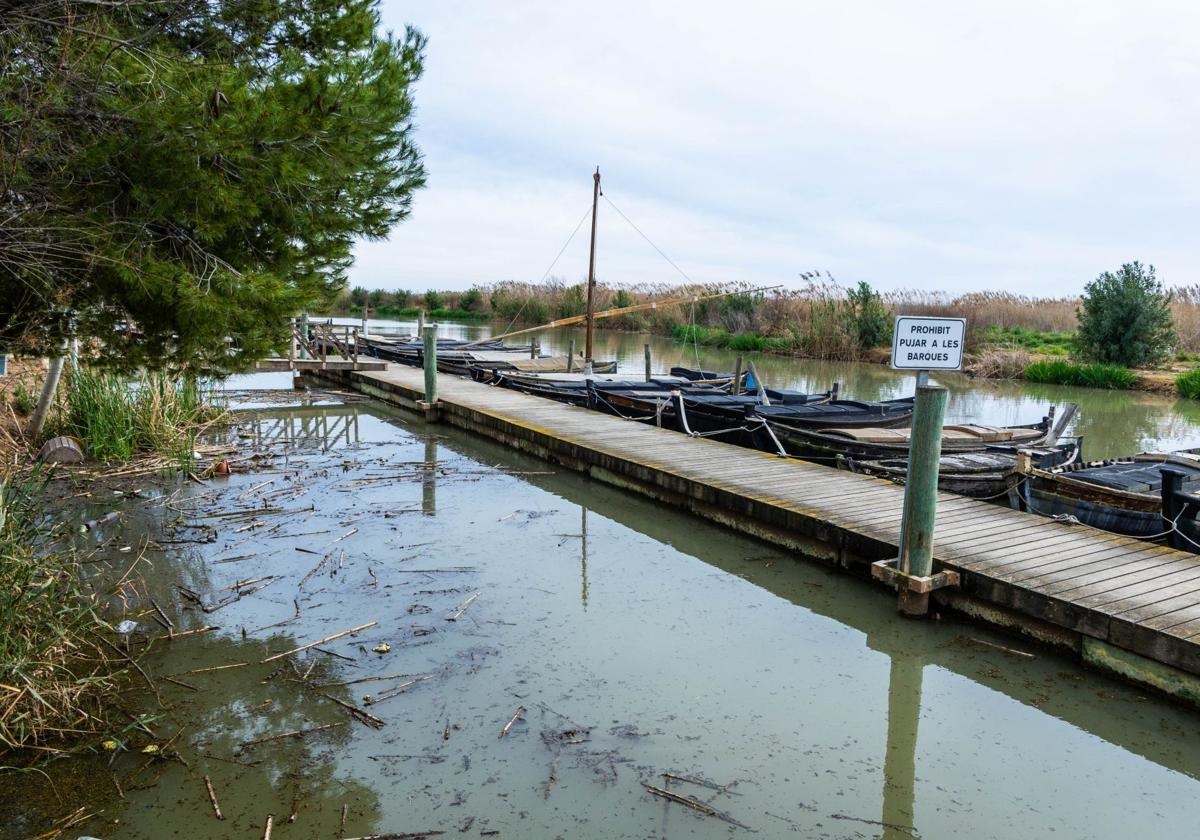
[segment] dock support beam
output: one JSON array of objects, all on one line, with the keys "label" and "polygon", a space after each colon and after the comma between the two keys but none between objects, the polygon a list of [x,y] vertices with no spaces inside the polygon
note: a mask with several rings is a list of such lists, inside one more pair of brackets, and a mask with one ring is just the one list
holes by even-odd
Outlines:
[{"label": "dock support beam", "polygon": [[437,402],[437,325],[430,325],[422,328],[423,348],[424,383],[424,402],[418,405],[429,415]]}]

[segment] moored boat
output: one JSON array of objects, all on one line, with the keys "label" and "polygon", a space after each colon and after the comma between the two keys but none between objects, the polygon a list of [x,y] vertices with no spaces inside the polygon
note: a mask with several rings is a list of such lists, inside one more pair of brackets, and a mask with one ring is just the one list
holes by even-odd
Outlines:
[{"label": "moored boat", "polygon": [[1185,504],[1172,516],[1164,515],[1163,470],[1172,470],[1182,474],[1182,493],[1200,494],[1200,455],[1195,449],[1172,453],[1147,453],[1125,458],[1050,466],[1022,462],[1018,469],[1024,477],[1023,497],[1029,510],[1048,516],[1071,517],[1084,524],[1123,535],[1149,539],[1163,538],[1175,528],[1185,538],[1180,546],[1196,552],[1200,547],[1200,526],[1197,522],[1197,505]]}]

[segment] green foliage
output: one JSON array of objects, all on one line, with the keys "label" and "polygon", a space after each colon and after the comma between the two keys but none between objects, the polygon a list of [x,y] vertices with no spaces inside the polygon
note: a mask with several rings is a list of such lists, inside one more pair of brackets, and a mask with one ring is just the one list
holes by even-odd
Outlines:
[{"label": "green foliage", "polygon": [[1068,356],[1074,345],[1075,334],[1067,332],[1041,332],[1021,327],[1002,327],[994,324],[982,331],[981,337],[982,343],[986,346],[1008,349],[1020,349],[1043,355]]},{"label": "green foliage", "polygon": [[1178,393],[1182,396],[1191,399],[1200,399],[1200,369],[1194,369],[1176,377],[1175,382]]},{"label": "green foliage", "polygon": [[273,2],[22,0],[22,14],[0,14],[0,219],[0,342],[49,355],[72,332],[101,339],[102,362],[116,366],[222,371],[246,368],[253,359],[284,348],[287,317],[329,305],[344,284],[354,239],[382,237],[410,212],[412,193],[425,183],[421,155],[412,140],[412,85],[421,74],[425,38],[410,28],[400,38],[379,35],[378,0],[277,0]]},{"label": "green foliage", "polygon": [[[491,317],[485,312],[473,312],[455,309],[437,309],[435,310],[426,310],[426,317],[435,320],[457,320],[480,321],[487,320]],[[386,306],[377,311],[380,317],[385,317],[409,319],[417,319],[419,311],[418,307],[402,307]]]},{"label": "green foliage", "polygon": [[1126,368],[1118,365],[1106,364],[1076,364],[1058,359],[1032,362],[1024,371],[1024,378],[1030,382],[1058,384],[1118,390],[1130,389],[1136,383],[1136,375]]},{"label": "green foliage", "polygon": [[376,310],[388,301],[388,294],[381,289],[371,290],[367,297],[367,303],[371,309]]},{"label": "green foliage", "polygon": [[860,281],[857,287],[848,290],[848,315],[851,325],[851,331],[859,347],[865,349],[887,345],[890,339],[892,323],[887,310],[883,305],[880,296],[864,281]]},{"label": "green foliage", "polygon": [[412,299],[412,293],[404,289],[397,289],[391,293],[392,306],[403,307],[408,306]]},{"label": "green foliage", "polygon": [[473,286],[459,297],[458,308],[463,311],[470,312],[478,312],[482,310],[483,304],[483,298],[481,290]]},{"label": "green foliage", "polygon": [[349,299],[352,306],[359,309],[367,305],[370,296],[368,292],[364,287],[359,286],[353,288],[349,294]]},{"label": "green foliage", "polygon": [[557,318],[563,318],[586,314],[587,308],[587,300],[583,283],[566,287],[557,307]]},{"label": "green foliage", "polygon": [[37,396],[27,385],[25,381],[21,380],[14,385],[12,392],[12,405],[17,412],[22,415],[30,415],[36,406],[37,400]]},{"label": "green foliage", "polygon": [[672,330],[673,337],[677,340],[685,343],[743,351],[774,352],[786,352],[790,347],[785,339],[762,336],[750,333],[732,333],[722,328],[713,328],[689,325],[676,325]]},{"label": "green foliage", "polygon": [[423,302],[426,309],[431,311],[443,309],[445,306],[445,299],[444,295],[437,291],[433,290],[428,290],[422,297]]},{"label": "green foliage", "polygon": [[220,415],[196,378],[153,373],[128,376],[87,367],[73,367],[64,377],[60,392],[63,405],[55,433],[65,433],[79,438],[91,456],[101,460],[129,460],[142,452],[155,452],[174,458],[183,466],[190,465],[197,433]]},{"label": "green foliage", "polygon": [[1105,272],[1086,286],[1081,305],[1077,312],[1079,327],[1075,342],[1080,356],[1089,361],[1137,367],[1156,364],[1168,357],[1175,341],[1169,298],[1156,278],[1153,266],[1144,267],[1137,261],[1123,265],[1117,273]]},{"label": "green foliage", "polygon": [[614,295],[612,301],[612,308],[623,308],[633,305],[633,300],[630,294],[624,289],[618,289]]}]

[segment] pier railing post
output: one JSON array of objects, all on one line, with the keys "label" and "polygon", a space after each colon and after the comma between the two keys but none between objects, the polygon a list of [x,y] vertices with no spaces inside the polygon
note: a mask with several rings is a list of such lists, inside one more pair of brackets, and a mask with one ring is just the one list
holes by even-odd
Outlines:
[{"label": "pier railing post", "polygon": [[436,405],[437,399],[437,325],[424,326],[422,331],[423,345],[424,387],[424,402],[430,406]]},{"label": "pier railing post", "polygon": [[[932,557],[942,431],[948,394],[944,387],[923,385],[917,388],[915,401],[903,506],[899,570],[909,577],[928,578],[932,572]],[[928,592],[918,592],[903,587],[900,591],[899,609],[905,614],[924,615],[928,607]]]}]

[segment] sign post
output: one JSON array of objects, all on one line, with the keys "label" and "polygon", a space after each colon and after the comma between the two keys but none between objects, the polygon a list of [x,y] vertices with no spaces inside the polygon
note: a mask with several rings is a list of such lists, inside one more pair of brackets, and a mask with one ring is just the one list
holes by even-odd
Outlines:
[{"label": "sign post", "polygon": [[966,319],[898,316],[895,323],[893,342],[892,367],[901,370],[915,370],[918,377],[909,447],[898,558],[874,563],[873,575],[896,585],[899,591],[899,610],[906,615],[925,615],[928,610],[929,591],[958,583],[957,574],[948,570],[933,575],[932,560],[942,429],[948,395],[944,387],[928,385],[928,370],[956,370],[961,368]]}]

